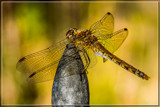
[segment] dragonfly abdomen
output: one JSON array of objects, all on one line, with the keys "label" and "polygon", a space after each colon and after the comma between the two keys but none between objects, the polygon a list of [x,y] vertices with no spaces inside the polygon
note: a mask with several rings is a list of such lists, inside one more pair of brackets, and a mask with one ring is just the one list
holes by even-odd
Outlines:
[{"label": "dragonfly abdomen", "polygon": [[123,68],[132,73],[140,77],[140,78],[148,80],[150,77],[146,75],[146,74],[139,70],[134,67],[126,62],[122,60],[116,56],[111,53],[107,50],[98,42],[96,43],[94,43],[94,48],[92,48],[96,55],[97,55],[110,60],[112,61]]},{"label": "dragonfly abdomen", "polygon": [[112,59],[113,63],[114,62],[123,68],[132,73],[140,77],[140,78],[148,80],[149,78],[147,75],[138,69],[137,69],[124,61],[119,59],[118,57],[114,56]]}]

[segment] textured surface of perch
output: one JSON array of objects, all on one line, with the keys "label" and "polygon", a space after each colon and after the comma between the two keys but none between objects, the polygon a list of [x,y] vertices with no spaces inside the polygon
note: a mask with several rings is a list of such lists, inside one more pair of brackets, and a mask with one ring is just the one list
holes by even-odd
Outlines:
[{"label": "textured surface of perch", "polygon": [[[77,50],[73,45],[69,44],[68,43],[59,63],[55,77],[54,82],[52,89],[52,104],[55,105],[75,105],[89,104],[89,89],[87,76],[85,72],[82,74],[80,74],[84,68],[84,66],[80,56]],[[74,48],[69,48],[72,47]]]}]

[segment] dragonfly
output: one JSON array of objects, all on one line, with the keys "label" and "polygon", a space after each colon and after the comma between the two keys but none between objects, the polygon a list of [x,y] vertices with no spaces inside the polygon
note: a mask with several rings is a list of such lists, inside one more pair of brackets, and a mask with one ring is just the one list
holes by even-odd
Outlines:
[{"label": "dragonfly", "polygon": [[[67,31],[65,39],[64,39],[59,42],[52,45],[46,49],[40,51],[26,56],[21,58],[18,62],[16,66],[17,70],[18,70],[26,74],[28,82],[34,83],[41,82],[49,80],[53,80],[54,78],[57,67],[66,46],[69,43],[73,45],[78,49],[81,56],[83,60],[85,66],[83,72],[87,69],[94,66],[96,63],[96,59],[95,55],[99,56],[103,58],[103,62],[105,62],[108,60],[112,61],[121,67],[143,79],[148,80],[150,77],[143,72],[117,57],[113,53],[119,48],[126,38],[128,34],[128,29],[126,28],[121,29],[115,32],[114,31],[114,19],[113,15],[109,12],[107,12],[100,20],[91,25],[90,29],[84,30],[79,30],[75,28],[71,28],[71,29]],[[69,61],[66,62],[69,63]]]}]

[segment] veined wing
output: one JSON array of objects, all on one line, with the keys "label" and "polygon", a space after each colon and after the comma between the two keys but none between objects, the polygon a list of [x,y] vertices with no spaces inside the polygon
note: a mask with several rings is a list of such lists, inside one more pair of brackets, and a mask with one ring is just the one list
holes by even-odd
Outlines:
[{"label": "veined wing", "polygon": [[122,29],[111,34],[109,34],[105,36],[100,36],[98,37],[98,41],[110,52],[112,53],[116,51],[121,45],[126,38],[128,34],[128,32],[127,28],[123,28],[125,29]]},{"label": "veined wing", "polygon": [[97,36],[111,36],[107,34],[109,34],[113,33],[114,27],[114,20],[113,15],[109,12],[107,13],[106,13],[102,19],[93,24],[90,28],[91,34],[92,32],[95,36],[99,37]]},{"label": "veined wing", "polygon": [[120,30],[113,33],[114,27],[114,18],[112,14],[108,12],[109,13],[106,13],[102,19],[92,25],[90,29],[91,33],[92,33],[97,37],[99,42],[109,51],[112,53],[116,51],[121,45],[126,38],[128,34],[128,30],[125,28]]},{"label": "veined wing", "polygon": [[65,50],[66,44],[68,43],[66,39],[53,45],[48,48],[38,52],[32,54],[24,57],[19,60],[16,66],[17,70],[18,70],[26,74],[28,82],[34,83],[41,82],[54,79],[54,77],[58,63],[62,55],[64,50]]},{"label": "veined wing", "polygon": [[[84,47],[85,50],[86,50],[86,53],[88,56],[89,57],[89,61],[88,60],[86,61],[87,58],[87,56],[85,56],[83,52],[80,52],[80,55],[83,62],[84,66],[87,66],[87,63],[89,63],[89,65],[88,68],[92,68],[93,66],[96,65],[97,62],[96,56],[93,51],[92,49],[87,49]],[[88,61],[88,62],[87,61]]]},{"label": "veined wing", "polygon": [[97,62],[96,56],[92,49],[87,49],[87,53],[90,59],[90,64],[88,68],[91,68],[95,66]]}]

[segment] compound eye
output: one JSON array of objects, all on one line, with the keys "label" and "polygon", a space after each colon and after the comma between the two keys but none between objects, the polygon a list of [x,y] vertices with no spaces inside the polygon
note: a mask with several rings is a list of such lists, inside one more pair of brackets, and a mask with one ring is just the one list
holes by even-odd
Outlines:
[{"label": "compound eye", "polygon": [[70,35],[72,32],[72,30],[68,30],[70,31],[67,31],[66,36]]},{"label": "compound eye", "polygon": [[71,28],[72,31],[73,29],[73,31],[78,29],[75,28]]}]

